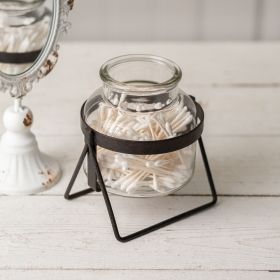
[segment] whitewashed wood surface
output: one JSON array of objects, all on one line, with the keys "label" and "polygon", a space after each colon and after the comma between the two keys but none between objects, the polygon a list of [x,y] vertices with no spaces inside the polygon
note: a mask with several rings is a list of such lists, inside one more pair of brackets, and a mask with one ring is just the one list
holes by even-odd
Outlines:
[{"label": "whitewashed wood surface", "polygon": [[[41,195],[26,197],[12,197],[0,196],[0,279],[185,279],[280,279],[280,116],[279,112],[280,96],[280,43],[240,43],[236,44],[218,43],[197,44],[173,43],[65,43],[61,50],[59,63],[53,73],[39,84],[24,102],[33,109],[35,116],[34,131],[37,135],[41,148],[59,159],[64,169],[64,175],[58,186]],[[101,196],[93,194],[71,202],[63,200],[63,194],[82,148],[83,139],[79,126],[79,111],[82,103],[101,83],[98,76],[98,69],[102,62],[116,55],[141,52],[159,54],[173,59],[183,67],[184,77],[181,86],[199,99],[206,111],[206,124],[204,138],[220,199],[217,207],[139,239],[126,244],[119,243],[114,239],[106,210]],[[128,233],[172,215],[209,199],[205,176],[200,157],[198,152],[197,170],[193,182],[174,197],[155,199],[126,199],[113,196],[113,201],[123,233]],[[0,114],[12,102],[8,96],[0,95]],[[80,174],[77,189],[85,186],[85,176]],[[4,131],[1,123],[0,132]]]}]

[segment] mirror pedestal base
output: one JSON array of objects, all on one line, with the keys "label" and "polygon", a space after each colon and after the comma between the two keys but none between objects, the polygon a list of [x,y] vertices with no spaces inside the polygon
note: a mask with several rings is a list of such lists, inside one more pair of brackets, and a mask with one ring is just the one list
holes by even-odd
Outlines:
[{"label": "mirror pedestal base", "polygon": [[6,132],[3,135],[0,142],[0,193],[8,195],[26,195],[33,194],[47,190],[58,182],[61,176],[61,170],[59,165],[56,161],[40,152],[35,136],[30,130],[33,120],[32,112],[26,107],[21,106],[21,101],[16,98],[15,105],[6,109],[3,120],[6,128]]}]

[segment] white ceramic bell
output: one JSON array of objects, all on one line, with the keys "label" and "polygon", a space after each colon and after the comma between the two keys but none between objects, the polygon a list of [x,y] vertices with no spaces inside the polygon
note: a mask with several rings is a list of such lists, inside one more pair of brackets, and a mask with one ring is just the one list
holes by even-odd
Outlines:
[{"label": "white ceramic bell", "polygon": [[59,164],[53,159],[41,153],[39,149],[35,136],[31,131],[31,127],[33,122],[33,116],[31,111],[29,108],[22,106],[21,99],[15,99],[15,105],[8,108],[6,110],[3,118],[6,131],[2,136],[0,143],[0,193],[11,195],[26,195],[38,193],[48,189],[54,185],[61,178],[61,170]]}]

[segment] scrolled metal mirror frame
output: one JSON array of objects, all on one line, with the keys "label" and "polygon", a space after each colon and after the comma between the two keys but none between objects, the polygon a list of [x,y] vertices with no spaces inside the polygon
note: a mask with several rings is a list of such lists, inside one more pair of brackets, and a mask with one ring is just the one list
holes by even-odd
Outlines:
[{"label": "scrolled metal mirror frame", "polygon": [[46,44],[43,49],[41,53],[33,65],[27,70],[17,75],[10,75],[0,72],[0,91],[7,92],[13,97],[18,98],[25,96],[28,92],[32,90],[34,84],[47,75],[54,67],[58,58],[58,54],[59,46],[58,42],[62,34],[66,32],[70,26],[70,23],[67,21],[69,12],[73,9],[74,0],[53,0],[53,15],[51,23],[49,35]]}]

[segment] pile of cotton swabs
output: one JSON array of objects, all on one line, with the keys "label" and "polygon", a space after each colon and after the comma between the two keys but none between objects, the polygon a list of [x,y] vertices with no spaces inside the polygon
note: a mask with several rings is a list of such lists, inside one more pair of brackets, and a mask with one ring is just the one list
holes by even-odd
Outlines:
[{"label": "pile of cotton swabs", "polygon": [[[153,190],[160,193],[167,193],[181,186],[191,176],[194,153],[192,145],[181,150],[165,154],[151,155],[136,155],[117,153],[98,147],[97,152],[97,156],[106,185],[114,189],[122,191],[131,194],[149,190]],[[180,134],[188,131],[194,122],[194,118],[188,108],[182,104],[169,110],[149,113],[130,113],[119,108],[110,106],[102,102],[98,108],[97,119],[93,121],[92,126],[100,132],[117,138],[140,141],[159,140],[176,137]]]}]

